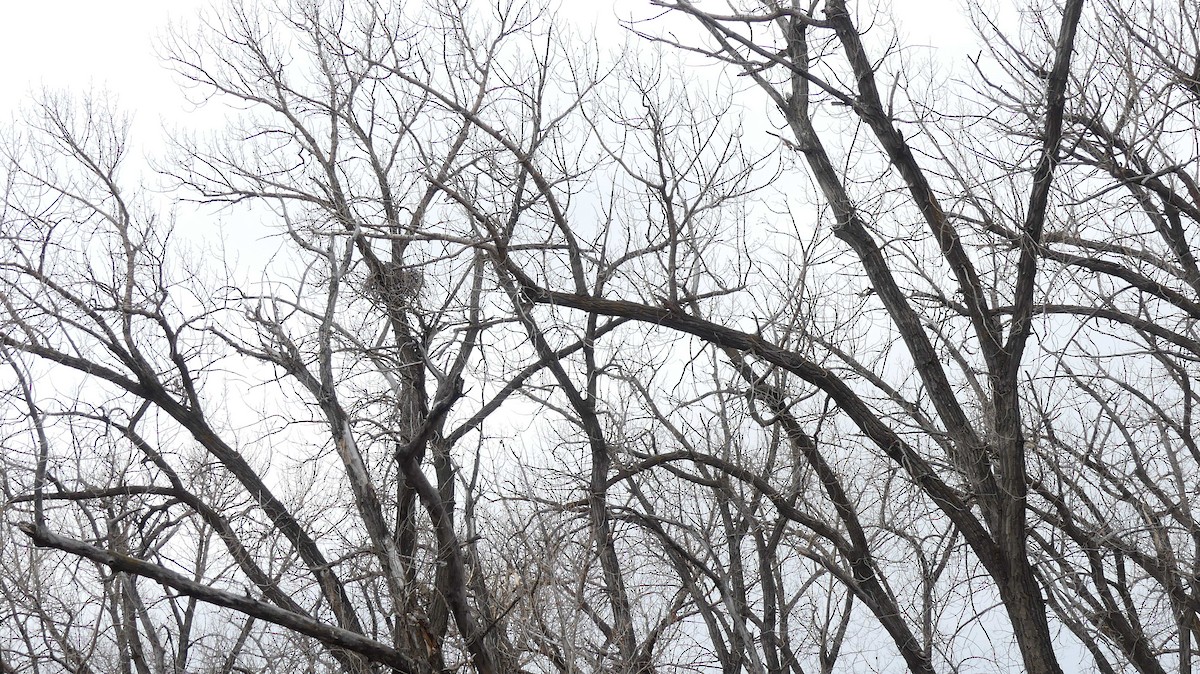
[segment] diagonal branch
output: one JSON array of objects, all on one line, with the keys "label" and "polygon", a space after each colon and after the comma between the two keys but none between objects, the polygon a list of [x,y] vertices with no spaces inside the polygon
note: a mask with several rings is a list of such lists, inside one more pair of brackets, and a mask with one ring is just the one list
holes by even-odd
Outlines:
[{"label": "diagonal branch", "polygon": [[118,571],[148,578],[185,595],[195,597],[207,603],[228,608],[308,636],[317,640],[358,654],[372,661],[384,664],[403,674],[418,672],[417,667],[406,655],[389,646],[354,632],[325,624],[306,616],[296,614],[274,605],[224,591],[191,580],[173,571],[137,558],[117,553],[74,539],[58,535],[45,528],[26,522],[17,525],[38,547],[52,548],[85,558]]}]

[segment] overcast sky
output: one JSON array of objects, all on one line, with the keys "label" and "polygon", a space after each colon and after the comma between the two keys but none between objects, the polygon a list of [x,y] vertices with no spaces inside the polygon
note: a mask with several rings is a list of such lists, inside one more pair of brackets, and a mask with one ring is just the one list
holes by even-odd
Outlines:
[{"label": "overcast sky", "polygon": [[[111,0],[103,3],[92,0],[40,0],[36,2],[6,2],[0,13],[0,109],[6,116],[29,92],[43,86],[81,89],[93,84],[117,93],[124,107],[138,111],[140,124],[177,110],[183,101],[153,52],[154,37],[162,32],[172,18],[191,19],[199,8],[211,4],[211,0]],[[959,0],[895,0],[905,31],[913,43],[959,41],[965,32],[962,23],[955,21]],[[589,14],[603,10],[606,2],[563,0],[563,9],[586,7]],[[643,4],[633,0],[608,0],[607,4],[636,8]]]},{"label": "overcast sky", "polygon": [[178,109],[183,99],[177,97],[169,75],[160,65],[153,52],[153,39],[173,17],[191,17],[204,0],[173,0],[169,3],[140,0],[112,0],[105,2],[90,0],[40,0],[36,2],[6,2],[0,12],[0,105],[5,117],[32,91],[43,86],[81,90],[92,84],[118,93],[124,107],[139,111],[140,123],[147,114],[154,120],[160,113]]},{"label": "overcast sky", "polygon": [[[156,138],[164,125],[220,124],[221,108],[209,108],[204,118],[181,119],[189,103],[155,52],[156,39],[163,35],[172,21],[191,24],[202,8],[222,5],[229,0],[108,0],[40,0],[36,2],[6,2],[0,12],[0,129],[20,114],[20,106],[43,87],[83,93],[90,87],[115,94],[119,110],[134,113],[134,134],[149,155],[155,155]],[[944,51],[916,50],[908,53],[922,61],[929,57],[940,64],[962,59],[954,56],[972,41],[960,8],[963,0],[890,0],[900,18],[905,43],[912,45],[936,45]],[[556,0],[561,13],[587,19],[600,19],[602,29],[583,31],[603,47],[606,40],[616,49],[625,38],[614,17],[649,16],[656,13],[648,0]],[[208,216],[191,208],[178,213],[185,230],[195,229],[185,225],[209,222]],[[859,0],[864,12],[889,0]],[[681,19],[682,31],[693,27],[691,23]]]}]

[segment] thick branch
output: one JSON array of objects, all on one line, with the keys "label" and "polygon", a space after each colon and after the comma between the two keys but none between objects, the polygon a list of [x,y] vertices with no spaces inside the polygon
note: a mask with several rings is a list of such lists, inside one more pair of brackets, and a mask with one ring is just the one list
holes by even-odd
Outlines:
[{"label": "thick branch", "polygon": [[52,548],[85,558],[113,569],[154,580],[184,595],[195,597],[205,602],[237,611],[358,654],[372,661],[384,664],[402,673],[417,673],[417,667],[406,655],[386,645],[359,634],[319,622],[247,596],[235,595],[189,579],[169,569],[129,556],[120,554],[77,540],[61,536],[29,523],[22,523],[17,526],[38,546]]}]

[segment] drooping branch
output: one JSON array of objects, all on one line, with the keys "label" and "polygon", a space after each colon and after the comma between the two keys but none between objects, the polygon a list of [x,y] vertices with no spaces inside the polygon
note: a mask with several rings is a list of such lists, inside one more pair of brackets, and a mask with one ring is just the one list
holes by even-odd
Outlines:
[{"label": "drooping branch", "polygon": [[38,546],[56,549],[91,560],[112,569],[150,579],[183,594],[260,619],[360,655],[371,661],[387,665],[404,674],[416,674],[419,670],[408,656],[387,645],[351,631],[319,622],[309,617],[296,614],[274,605],[256,600],[250,597],[233,594],[187,578],[167,568],[130,556],[117,553],[77,540],[59,535],[30,523],[21,523],[17,527]]},{"label": "drooping branch", "polygon": [[981,522],[972,514],[963,494],[945,482],[913,448],[882,421],[857,394],[835,373],[794,352],[772,344],[758,335],[747,333],[678,311],[631,302],[563,293],[540,288],[521,275],[522,291],[525,297],[536,303],[561,306],[602,315],[627,318],[693,335],[715,346],[736,349],[784,369],[826,393],[866,436],[909,473],[912,478],[962,530],[985,565],[995,560],[992,540]]}]

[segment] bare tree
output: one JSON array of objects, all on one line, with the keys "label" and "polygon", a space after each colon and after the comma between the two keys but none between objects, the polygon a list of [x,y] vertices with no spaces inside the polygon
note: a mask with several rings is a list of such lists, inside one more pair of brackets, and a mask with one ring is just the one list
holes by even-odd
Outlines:
[{"label": "bare tree", "polygon": [[1197,169],[1198,15],[1190,5],[1070,1],[1031,8],[1015,31],[992,14],[975,15],[983,50],[957,85],[935,82],[913,65],[885,17],[841,1],[732,3],[724,11],[683,0],[652,1],[620,54],[604,54],[538,5],[440,0],[419,8],[373,3],[232,4],[163,42],[167,61],[201,102],[228,110],[229,128],[212,135],[177,133],[172,156],[159,162],[176,208],[215,203],[263,234],[238,264],[177,232],[131,148],[128,122],[105,100],[47,96],[6,139],[1,271],[5,530],[24,532],[0,542],[0,671],[182,671],[773,672],[1026,670],[1191,671],[1200,634],[1196,497],[1200,454],[1192,431],[1200,276],[1192,243],[1200,215]]}]

